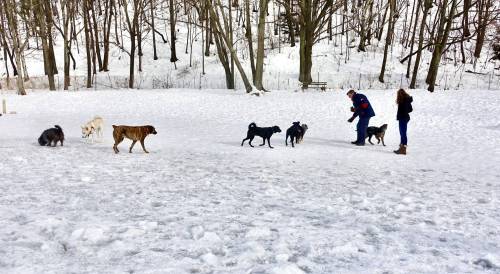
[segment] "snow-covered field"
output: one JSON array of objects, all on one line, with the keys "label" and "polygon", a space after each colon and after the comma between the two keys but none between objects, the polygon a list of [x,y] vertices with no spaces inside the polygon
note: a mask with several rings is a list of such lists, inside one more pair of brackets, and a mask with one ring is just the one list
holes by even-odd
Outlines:
[{"label": "snow-covered field", "polygon": [[[355,124],[348,124],[350,102],[343,91],[320,93],[273,92],[262,97],[249,96],[241,92],[172,90],[140,91],[117,90],[93,92],[34,92],[27,96],[5,95],[9,108],[18,114],[0,116],[0,273],[7,273],[332,273],[500,273],[500,267],[500,124],[498,113],[500,98],[498,91],[465,91],[430,94],[424,91],[414,91],[414,111],[409,127],[409,156],[397,156],[391,152],[399,145],[394,91],[366,91],[377,113],[371,125],[389,124],[385,146],[354,147],[349,142],[355,138]],[[130,141],[126,140],[120,146],[122,153],[115,155],[112,149],[111,124],[154,125],[159,134],[146,138],[146,147],[151,153],[145,155],[137,144],[133,154],[126,153]],[[239,146],[251,121],[263,126],[279,125],[283,132],[272,137],[274,148]],[[95,115],[101,115],[106,121],[105,138],[102,143],[90,144],[81,139],[80,126]],[[65,147],[40,147],[36,142],[42,130],[60,124],[66,133]],[[304,143],[293,148],[284,146],[284,131],[296,120],[310,125]]]}]

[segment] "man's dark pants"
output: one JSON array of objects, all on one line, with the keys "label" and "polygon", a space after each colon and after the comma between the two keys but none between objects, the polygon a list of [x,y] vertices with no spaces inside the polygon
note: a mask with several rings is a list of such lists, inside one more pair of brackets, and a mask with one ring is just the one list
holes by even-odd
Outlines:
[{"label": "man's dark pants", "polygon": [[367,129],[369,124],[369,121],[371,117],[368,117],[364,118],[360,117],[357,124],[357,138],[356,142],[361,144],[365,144],[366,134]]}]

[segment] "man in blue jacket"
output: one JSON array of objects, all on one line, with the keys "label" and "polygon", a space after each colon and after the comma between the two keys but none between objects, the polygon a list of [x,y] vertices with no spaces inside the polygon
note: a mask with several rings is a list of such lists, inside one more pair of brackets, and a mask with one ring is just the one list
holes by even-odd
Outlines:
[{"label": "man in blue jacket", "polygon": [[366,131],[368,127],[370,118],[376,115],[370,103],[365,95],[356,93],[354,90],[348,90],[347,96],[351,99],[353,103],[353,107],[351,107],[351,111],[353,112],[353,116],[348,120],[349,124],[353,122],[355,118],[359,116],[359,119],[357,125],[357,140],[350,143],[359,146],[364,146],[366,137]]}]

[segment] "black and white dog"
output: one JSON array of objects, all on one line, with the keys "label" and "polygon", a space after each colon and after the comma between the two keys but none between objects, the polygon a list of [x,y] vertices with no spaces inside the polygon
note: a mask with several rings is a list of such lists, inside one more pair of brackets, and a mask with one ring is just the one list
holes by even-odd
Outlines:
[{"label": "black and white dog", "polygon": [[241,146],[244,146],[243,145],[246,140],[250,140],[249,143],[250,146],[253,147],[252,142],[255,136],[258,136],[263,138],[263,142],[260,146],[264,146],[267,139],[268,145],[270,148],[274,148],[270,145],[270,139],[273,134],[281,132],[281,129],[277,126],[261,128],[262,127],[257,127],[255,123],[251,123],[248,127],[247,137],[246,138],[242,140]]},{"label": "black and white dog", "polygon": [[60,142],[63,147],[64,135],[62,128],[58,125],[54,125],[56,127],[45,130],[38,139],[38,143],[42,146],[51,146],[55,147],[57,144],[57,142]]}]

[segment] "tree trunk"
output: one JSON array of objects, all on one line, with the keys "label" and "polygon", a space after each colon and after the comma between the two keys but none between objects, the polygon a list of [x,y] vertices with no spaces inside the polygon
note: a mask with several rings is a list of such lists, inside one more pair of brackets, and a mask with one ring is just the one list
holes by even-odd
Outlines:
[{"label": "tree trunk", "polygon": [[87,0],[82,0],[83,10],[82,8],[84,25],[85,39],[86,58],[87,62],[87,76],[86,87],[91,89],[92,85],[92,68],[91,49],[91,45],[89,31],[90,31],[88,19],[88,5]]},{"label": "tree trunk", "polygon": [[103,48],[104,52],[102,68],[105,72],[109,71],[108,64],[109,66],[109,50],[110,42],[109,37],[110,39],[111,28],[113,13],[113,9],[115,4],[114,0],[108,0],[110,1],[105,1],[105,2],[107,6],[105,6],[105,31],[103,42],[104,43]]},{"label": "tree trunk", "polygon": [[420,26],[419,35],[418,50],[417,55],[415,61],[411,82],[409,87],[410,89],[414,89],[416,88],[416,84],[418,73],[419,66],[421,58],[424,36],[424,31],[425,29],[427,16],[429,11],[432,7],[432,0],[423,0],[424,2],[424,6],[423,15]]},{"label": "tree trunk", "polygon": [[429,86],[428,85],[428,90],[433,93],[438,72],[439,65],[444,48],[446,45],[451,27],[453,23],[453,18],[455,13],[456,7],[456,0],[452,0],[449,13],[446,18],[446,8],[449,0],[444,0],[443,3],[437,36],[437,43],[434,49],[432,57],[429,68],[428,74],[426,78],[426,82]]},{"label": "tree trunk", "polygon": [[300,29],[300,70],[299,81],[303,83],[304,88],[307,88],[312,81],[311,71],[312,67],[312,50],[314,38],[314,32],[312,18],[312,0],[304,0],[302,8],[303,8],[302,15],[303,19],[303,24]]},{"label": "tree trunk", "polygon": [[156,40],[155,33],[154,28],[155,30],[155,23],[154,25],[155,20],[154,15],[154,0],[150,0],[151,12],[151,24],[153,31],[152,33],[153,37],[153,52],[154,56],[153,58],[154,60],[158,60],[156,44]]},{"label": "tree trunk", "polygon": [[176,43],[175,24],[175,9],[174,0],[169,0],[169,6],[170,26],[170,34],[171,38],[170,43],[171,45],[170,50],[171,48],[171,53],[170,62],[174,63],[178,61],[178,59],[176,55]]},{"label": "tree trunk", "polygon": [[[414,45],[415,40],[416,30],[418,23],[420,9],[421,3],[422,0],[418,0],[416,7],[415,6],[416,11],[412,34],[412,36],[410,42],[410,53],[414,52],[413,51]],[[410,78],[410,70],[412,59],[412,58],[410,55],[407,66],[406,78]]]},{"label": "tree trunk", "polygon": [[[241,64],[232,44],[229,40],[229,34],[224,34],[224,30],[220,22],[214,7],[209,0],[209,7],[211,18],[213,21],[216,28],[215,31],[219,32],[220,36],[229,50],[242,79],[244,83],[247,93],[250,93],[252,91],[252,87]],[[227,27],[228,23],[226,17],[222,12],[222,18],[224,21],[224,23]],[[222,7],[220,0],[217,0],[217,6]]]},{"label": "tree trunk", "polygon": [[491,0],[479,0],[477,1],[478,9],[478,20],[476,30],[477,28],[477,39],[475,48],[474,53],[474,57],[479,58],[482,50],[485,39],[486,32],[490,15],[490,9],[492,6]]},{"label": "tree trunk", "polygon": [[103,67],[99,42],[99,31],[97,22],[95,14],[95,9],[94,0],[92,0],[91,9],[91,15],[92,13],[91,19],[93,23],[93,27],[94,39],[93,37],[94,42],[96,57],[97,57],[98,71],[103,71]]},{"label": "tree trunk", "polygon": [[19,37],[18,22],[16,17],[18,13],[17,10],[15,0],[5,0],[3,6],[3,8],[6,14],[7,19],[13,42],[13,50],[15,53],[15,57],[17,69],[17,77],[16,82],[19,95],[26,95],[23,78],[23,71],[21,61],[21,55],[22,51],[21,44]]},{"label": "tree trunk", "polygon": [[257,51],[256,70],[255,79],[254,83],[257,90],[262,91],[264,90],[263,83],[263,78],[264,56],[264,49],[265,27],[265,23],[267,12],[269,0],[260,0],[259,14],[258,31],[258,46]]},{"label": "tree trunk", "polygon": [[245,6],[246,36],[248,42],[249,52],[249,57],[251,66],[252,74],[252,80],[255,85],[255,76],[256,72],[255,59],[253,45],[252,25],[251,21],[250,10],[250,0],[245,0]]},{"label": "tree trunk", "polygon": [[49,88],[50,91],[56,90],[55,83],[54,74],[55,70],[54,65],[55,65],[53,52],[51,50],[51,38],[50,41],[48,37],[52,35],[50,31],[52,22],[51,17],[46,14],[51,13],[49,3],[40,2],[40,0],[34,1],[34,6],[36,9],[35,15],[39,34],[42,44],[45,73],[48,76]]},{"label": "tree trunk", "polygon": [[285,6],[285,9],[286,19],[289,31],[290,38],[290,45],[291,47],[295,47],[295,25],[293,22],[292,14],[291,9],[291,1],[293,0],[284,0],[287,2]]},{"label": "tree trunk", "polygon": [[[469,27],[469,12],[471,5],[471,0],[464,0],[463,13],[463,18],[462,22],[463,30],[463,35],[464,37],[468,37],[471,35]],[[477,0],[480,1],[482,0]]]},{"label": "tree trunk", "polygon": [[389,16],[387,33],[385,45],[384,50],[384,55],[381,70],[379,77],[379,81],[384,84],[384,77],[387,61],[387,56],[389,49],[390,46],[392,42],[393,31],[395,22],[394,14],[396,9],[396,0],[389,0],[389,7],[390,11]]},{"label": "tree trunk", "polygon": [[61,1],[62,18],[63,24],[63,36],[64,58],[64,85],[63,89],[68,91],[70,84],[70,40],[71,40],[70,36],[70,32],[69,25],[73,17],[74,3],[73,1]]}]

